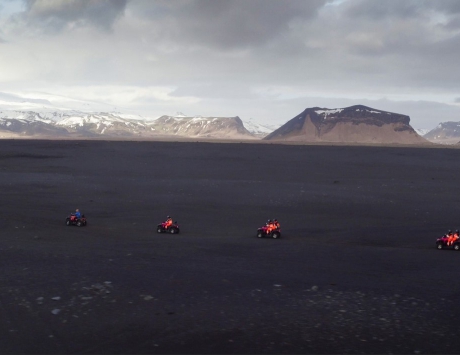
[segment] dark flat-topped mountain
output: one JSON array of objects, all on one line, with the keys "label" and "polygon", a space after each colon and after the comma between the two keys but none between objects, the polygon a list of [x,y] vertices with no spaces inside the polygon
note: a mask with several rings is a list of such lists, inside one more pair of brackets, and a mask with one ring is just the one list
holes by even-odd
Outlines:
[{"label": "dark flat-topped mountain", "polygon": [[411,144],[426,143],[427,141],[416,133],[414,129],[409,125],[410,120],[409,116],[400,114],[383,111],[371,108],[361,105],[357,105],[345,108],[331,109],[315,107],[307,109],[264,138],[265,140],[282,141],[327,142],[362,143],[394,143]]}]

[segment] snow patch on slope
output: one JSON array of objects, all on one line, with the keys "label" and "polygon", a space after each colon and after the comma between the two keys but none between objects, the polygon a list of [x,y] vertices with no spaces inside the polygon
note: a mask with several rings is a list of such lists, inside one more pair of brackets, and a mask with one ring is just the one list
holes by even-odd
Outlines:
[{"label": "snow patch on slope", "polygon": [[332,109],[328,110],[316,110],[315,112],[319,115],[324,115],[324,119],[327,119],[327,116],[332,114],[339,113],[343,111],[343,109]]}]

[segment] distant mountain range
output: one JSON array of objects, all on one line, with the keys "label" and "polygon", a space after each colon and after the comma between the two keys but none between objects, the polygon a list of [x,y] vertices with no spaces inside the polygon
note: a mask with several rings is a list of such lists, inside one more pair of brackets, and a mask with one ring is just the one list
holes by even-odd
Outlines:
[{"label": "distant mountain range", "polygon": [[427,143],[409,124],[410,120],[409,116],[383,111],[360,105],[343,108],[333,109],[315,107],[308,108],[279,128],[265,137],[264,140],[279,141],[322,142],[363,143],[391,143],[412,144]]},{"label": "distant mountain range", "polygon": [[[122,113],[117,111],[107,112],[84,112],[79,110],[48,108],[10,109],[2,110],[0,104],[0,138],[35,138],[68,139],[72,138],[89,139],[97,138],[112,139],[153,139],[161,137],[209,138],[220,139],[243,139],[252,140],[263,139],[269,141],[330,142],[357,143],[394,143],[411,144],[431,142],[443,144],[457,144],[460,140],[460,122],[443,122],[432,130],[414,130],[410,125],[410,116],[383,111],[360,105],[343,108],[332,109],[315,107],[306,109],[301,113],[281,126],[277,125],[261,124],[252,119],[243,121],[238,117],[214,117],[188,116],[179,112],[172,115],[165,115],[155,119],[143,117],[139,115]],[[15,102],[16,107],[21,105]]]},{"label": "distant mountain range", "polygon": [[162,136],[172,136],[196,138],[249,139],[257,139],[263,137],[276,128],[258,124],[251,120],[245,123],[238,117],[203,117],[199,116],[189,117],[179,113],[175,116],[162,116],[153,120],[145,120],[140,116],[111,112],[88,113],[74,110],[34,111],[6,110],[0,112],[0,138],[13,137],[80,138],[94,138],[98,137],[134,139],[138,138],[147,139]]}]

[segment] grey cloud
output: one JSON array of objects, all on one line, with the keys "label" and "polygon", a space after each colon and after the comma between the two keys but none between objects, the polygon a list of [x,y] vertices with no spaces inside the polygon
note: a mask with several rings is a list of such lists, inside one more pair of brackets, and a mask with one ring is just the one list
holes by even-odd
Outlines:
[{"label": "grey cloud", "polygon": [[248,86],[241,83],[237,83],[227,82],[228,83],[198,84],[184,84],[179,86],[176,90],[171,93],[171,96],[182,97],[193,96],[202,98],[206,98],[215,99],[224,97],[227,99],[247,99],[254,98],[257,96],[251,92]]},{"label": "grey cloud", "polygon": [[419,0],[403,0],[405,1],[397,0],[374,1],[364,0],[353,0],[345,3],[346,11],[346,15],[352,17],[367,17],[373,19],[379,19],[391,17],[405,18],[414,16],[419,13],[423,3]]},{"label": "grey cloud", "polygon": [[451,38],[435,43],[428,43],[413,50],[411,57],[416,65],[410,66],[410,61],[406,59],[406,65],[409,72],[415,75],[414,82],[416,84],[432,85],[433,84],[442,86],[445,89],[456,89],[460,80],[460,71],[456,70],[457,63],[460,56],[460,34]]},{"label": "grey cloud", "polygon": [[[2,43],[6,43],[7,41],[3,38],[5,38],[4,35],[4,31],[3,33],[2,29],[0,29],[0,44]],[[0,25],[1,27],[1,23],[0,21]]]},{"label": "grey cloud", "polygon": [[456,98],[455,98],[454,102],[456,103],[460,103],[460,97]]},{"label": "grey cloud", "polygon": [[22,98],[20,96],[12,94],[1,92],[0,93],[0,99],[6,101],[14,102],[21,101]]},{"label": "grey cloud", "polygon": [[307,21],[315,16],[318,10],[325,4],[327,0],[314,0],[310,1],[298,0],[286,0],[282,1],[274,0],[179,0],[173,2],[157,1],[153,2],[131,3],[132,9],[146,18],[157,19],[161,16],[161,26],[158,30],[162,38],[167,38],[184,43],[191,43],[223,48],[237,48],[262,45],[290,30],[290,23],[296,19]]},{"label": "grey cloud", "polygon": [[369,0],[349,0],[344,3],[343,7],[346,8],[345,15],[352,17],[360,17],[369,18],[375,20],[390,18],[405,18],[427,16],[429,11],[436,11],[447,15],[451,15],[460,13],[460,2],[456,0],[395,0],[375,1]]},{"label": "grey cloud", "polygon": [[0,93],[0,99],[4,101],[11,102],[29,103],[46,104],[51,104],[48,100],[42,99],[33,99],[12,94],[1,92]]},{"label": "grey cloud", "polygon": [[456,13],[460,13],[460,2],[457,0],[433,0],[429,1],[425,1],[426,4],[436,9],[444,12],[448,14]]},{"label": "grey cloud", "polygon": [[[443,19],[442,12],[450,8],[454,10],[458,2],[438,1],[395,1],[349,0],[337,6],[333,15],[324,12],[319,20],[328,24],[322,31],[317,33],[317,42],[326,44],[321,50],[322,63],[328,63],[328,59],[335,55],[342,60],[336,62],[332,59],[330,63],[335,66],[334,72],[363,74],[356,81],[361,84],[379,82],[379,85],[398,88],[400,84],[414,89],[414,93],[422,88],[439,88],[450,89],[458,85],[460,71],[454,69],[460,55],[460,37],[457,32],[446,28],[440,28],[433,20]],[[318,62],[320,69],[326,66]]]},{"label": "grey cloud", "polygon": [[460,29],[460,15],[455,15],[457,16],[452,16],[449,20],[445,25],[440,25],[442,26],[447,30],[455,30],[453,31]]},{"label": "grey cloud", "polygon": [[59,31],[67,26],[72,25],[78,27],[90,25],[105,29],[110,29],[114,21],[123,14],[128,0],[56,0],[52,1],[42,0],[26,0],[26,8],[25,12],[19,15],[27,24],[41,28],[48,32]]}]

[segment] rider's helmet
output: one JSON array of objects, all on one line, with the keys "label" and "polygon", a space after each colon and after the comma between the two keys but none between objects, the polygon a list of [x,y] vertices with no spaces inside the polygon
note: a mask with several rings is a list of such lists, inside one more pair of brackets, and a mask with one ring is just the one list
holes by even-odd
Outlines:
[{"label": "rider's helmet", "polygon": [[170,219],[171,217],[169,215],[165,218]]},{"label": "rider's helmet", "polygon": [[449,229],[448,234],[452,234],[452,230],[450,230]]},{"label": "rider's helmet", "polygon": [[454,232],[458,234],[460,233],[460,231],[458,229]]}]

